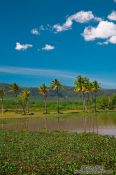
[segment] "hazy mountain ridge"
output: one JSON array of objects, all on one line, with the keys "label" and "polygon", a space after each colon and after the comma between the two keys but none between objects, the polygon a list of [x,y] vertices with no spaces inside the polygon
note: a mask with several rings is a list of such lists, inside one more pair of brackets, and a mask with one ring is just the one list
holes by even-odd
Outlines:
[{"label": "hazy mountain ridge", "polygon": [[[60,89],[59,95],[61,98],[68,99],[75,99],[80,98],[81,95],[79,93],[75,93],[74,91],[74,87],[67,86],[63,86],[65,87],[61,90]],[[26,88],[31,90],[31,97],[33,98],[37,98],[42,96],[39,94],[38,88],[34,87],[20,87],[20,92],[21,90]],[[98,94],[98,96],[107,95],[111,96],[112,95],[116,94],[116,89],[101,89],[101,90]],[[50,88],[49,94],[49,98],[53,98],[57,96],[56,95],[55,91],[52,91]],[[7,92],[9,88],[9,84],[5,83],[0,83],[0,87],[1,85]],[[12,96],[12,94],[8,93],[8,96]]]}]

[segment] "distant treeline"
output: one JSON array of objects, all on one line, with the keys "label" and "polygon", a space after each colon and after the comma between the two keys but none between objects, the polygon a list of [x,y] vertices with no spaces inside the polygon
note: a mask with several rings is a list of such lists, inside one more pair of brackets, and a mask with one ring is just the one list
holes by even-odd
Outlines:
[{"label": "distant treeline", "polygon": [[[63,89],[60,90],[59,94],[60,98],[64,99],[64,100],[66,99],[69,100],[67,99],[72,100],[81,100],[81,95],[75,92],[74,91],[74,87],[68,86],[64,86]],[[19,94],[22,90],[27,89],[29,89],[31,91],[30,98],[35,99],[42,99],[42,97],[38,92],[38,87],[24,87],[20,86],[20,89]],[[116,94],[116,89],[104,89],[102,88],[97,94],[98,98],[100,96],[111,96]],[[48,93],[49,99],[51,99],[52,100],[56,98],[56,94],[50,87],[49,95]],[[2,83],[0,83],[0,86],[4,87],[5,90],[8,91],[9,87],[10,84]],[[7,94],[7,97],[13,97],[15,96],[11,93]]]},{"label": "distant treeline", "polygon": [[[59,115],[60,111],[60,100],[61,98],[66,100],[67,101],[73,99],[75,99],[79,101],[82,101],[82,108],[84,112],[87,112],[91,110],[97,111],[97,103],[98,103],[97,99],[100,95],[100,104],[103,108],[104,109],[108,108],[109,110],[115,108],[116,97],[115,95],[110,97],[110,96],[103,97],[103,89],[101,92],[101,87],[99,82],[95,80],[91,81],[88,77],[79,76],[75,79],[74,84],[74,88],[64,86],[59,80],[55,79],[51,82],[49,86],[48,87],[45,83],[41,85],[39,85],[37,89],[29,88],[20,88],[18,84],[14,83],[9,85],[10,86],[4,85],[3,84],[0,88],[1,108],[2,114],[3,116],[4,110],[4,103],[5,97],[7,97],[10,95],[14,95],[16,104],[16,113],[18,110],[18,105],[20,105],[23,111],[23,114],[28,114],[30,113],[29,106],[30,100],[30,96],[36,98],[34,99],[38,98],[38,94],[42,96],[44,103],[45,112],[47,115],[48,111],[48,99],[53,99],[53,97],[56,98],[56,110]],[[108,92],[108,91],[109,90],[105,91]]]}]

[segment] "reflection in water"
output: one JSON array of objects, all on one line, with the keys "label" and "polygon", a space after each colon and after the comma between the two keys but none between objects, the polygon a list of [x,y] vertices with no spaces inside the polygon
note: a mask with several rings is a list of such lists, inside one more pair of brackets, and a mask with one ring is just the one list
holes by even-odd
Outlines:
[{"label": "reflection in water", "polygon": [[0,122],[0,129],[7,130],[18,130],[22,131],[26,130],[35,131],[42,130],[51,131],[55,130],[62,131],[75,132],[79,133],[81,132],[94,133],[101,134],[112,135],[116,136],[116,118],[108,116],[102,117],[95,114],[94,115],[90,115],[86,114],[87,115],[79,116],[81,117],[78,116],[72,119],[65,118],[61,118],[61,115],[60,115],[56,118],[51,119],[46,116],[46,117],[42,119],[36,118],[32,118],[28,117],[23,119],[24,118],[18,119],[5,119],[1,121]]},{"label": "reflection in water", "polygon": [[91,132],[99,134],[98,133],[98,120],[96,116],[91,117],[93,116],[83,116],[83,122],[84,126],[83,129],[84,127],[84,132],[88,132],[91,133]]}]

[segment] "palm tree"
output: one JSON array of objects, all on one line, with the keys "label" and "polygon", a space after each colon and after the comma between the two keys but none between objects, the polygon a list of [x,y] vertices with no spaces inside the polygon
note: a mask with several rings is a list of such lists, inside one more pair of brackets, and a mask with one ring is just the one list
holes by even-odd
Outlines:
[{"label": "palm tree", "polygon": [[4,112],[4,100],[5,92],[3,88],[1,86],[0,89],[0,94],[1,102],[1,106],[2,116]]},{"label": "palm tree", "polygon": [[28,114],[29,112],[29,98],[31,91],[27,89],[25,89],[22,91],[22,95],[25,101],[25,108],[27,109],[25,109]]},{"label": "palm tree", "polygon": [[39,93],[44,97],[45,107],[45,113],[46,115],[48,111],[47,110],[47,103],[48,91],[49,91],[47,86],[44,84],[42,84],[39,88]]},{"label": "palm tree", "polygon": [[96,113],[96,96],[97,92],[101,91],[100,90],[100,85],[99,84],[96,80],[92,82],[91,85],[91,92],[93,93],[94,97],[93,101],[94,99],[94,110]]},{"label": "palm tree", "polygon": [[82,91],[84,97],[83,100],[84,105],[83,103],[84,109],[86,111],[87,111],[86,98],[87,95],[87,101],[89,101],[89,93],[91,88],[90,83],[90,82],[89,78],[85,77],[83,77]]},{"label": "palm tree", "polygon": [[29,113],[29,100],[30,90],[26,89],[24,89],[21,93],[18,98],[18,101],[22,107],[24,115],[26,115],[26,113]]},{"label": "palm tree", "polygon": [[59,102],[59,90],[62,89],[63,86],[59,80],[55,79],[56,80],[53,80],[51,84],[51,88],[55,91],[56,91],[57,97],[57,113],[59,114],[60,113]]},{"label": "palm tree", "polygon": [[14,93],[16,100],[16,113],[17,111],[18,105],[18,101],[17,98],[19,90],[19,86],[15,83],[14,83],[9,86],[10,92]]},{"label": "palm tree", "polygon": [[22,93],[18,96],[18,101],[21,106],[23,110],[23,114],[26,115],[26,103],[25,98]]},{"label": "palm tree", "polygon": [[85,97],[86,93],[88,93],[90,88],[89,81],[89,79],[85,77],[79,76],[78,76],[74,83],[75,84],[75,88],[74,91],[78,93],[78,92],[81,93],[83,104],[83,111],[86,111],[87,109],[86,105],[86,101]]}]

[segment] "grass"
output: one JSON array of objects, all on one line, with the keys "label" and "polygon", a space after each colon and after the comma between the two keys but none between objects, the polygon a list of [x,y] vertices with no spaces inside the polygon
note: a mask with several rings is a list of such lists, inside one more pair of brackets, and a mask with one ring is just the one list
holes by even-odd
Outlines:
[{"label": "grass", "polygon": [[[76,115],[77,117],[78,113],[83,113],[82,105],[82,101],[71,101],[64,99],[60,99],[60,109],[64,116],[65,118],[65,115],[70,117],[72,114],[73,116]],[[4,102],[4,108],[5,112],[3,117],[0,111],[0,118],[6,117],[9,118],[18,118],[25,117],[22,114],[22,109],[20,105],[18,105],[18,113],[17,115],[15,111],[16,107],[16,99],[12,98],[8,99],[5,99]],[[30,113],[34,114],[33,117],[42,117],[44,116],[43,113],[45,111],[44,106],[44,101],[42,99],[36,100],[38,99],[30,99],[29,103]],[[57,104],[55,100],[53,101],[49,100],[47,101],[48,109],[48,115],[49,117],[53,116],[57,116],[56,112],[57,106]],[[93,110],[93,106],[90,104],[88,104],[88,111],[90,111],[90,114]],[[104,112],[103,113],[103,115],[106,111],[107,110],[102,110],[100,109],[98,103],[97,106],[98,111]],[[116,114],[116,112],[115,110],[109,111],[111,112]],[[1,106],[1,102],[0,104]]]},{"label": "grass", "polygon": [[[61,99],[60,104],[61,111],[62,109],[66,110],[70,110],[74,109],[72,110],[82,109],[82,102],[74,101],[65,100]],[[30,109],[33,111],[43,111],[44,109],[44,100],[34,100],[30,99]],[[8,99],[4,100],[4,105],[6,109],[10,109],[11,111],[15,110],[16,106],[16,99],[12,98],[14,99],[10,98],[12,99]],[[51,111],[55,111],[56,110],[57,102],[56,100],[50,101],[52,100],[48,100],[47,102],[49,110]],[[19,107],[21,108],[20,104]]]},{"label": "grass", "polygon": [[100,165],[105,166],[106,169],[112,169],[115,175],[116,163],[116,139],[112,137],[104,136],[100,136],[93,134],[72,134],[61,132],[27,132],[29,131],[22,132],[18,132],[2,131],[1,129],[0,134],[0,175],[71,175],[83,165]]}]

